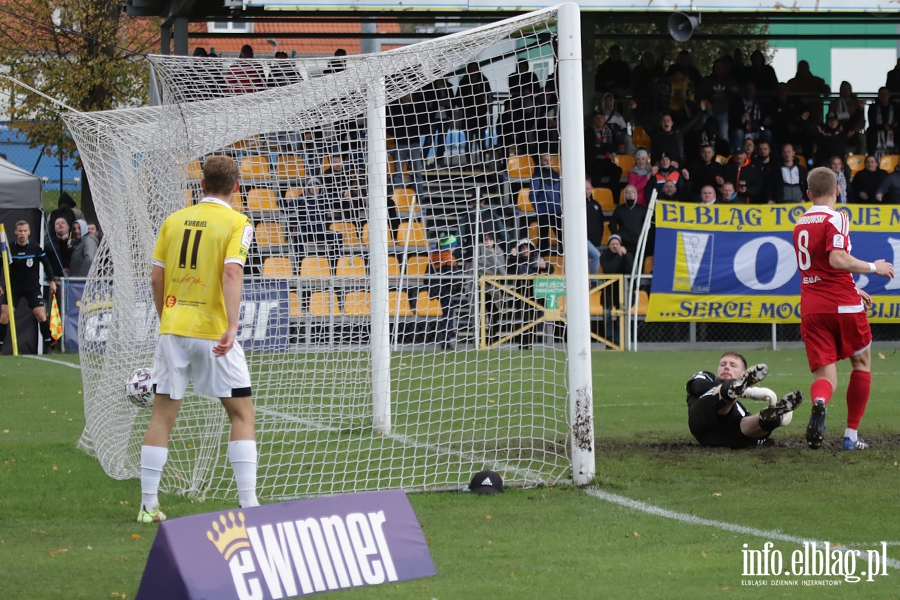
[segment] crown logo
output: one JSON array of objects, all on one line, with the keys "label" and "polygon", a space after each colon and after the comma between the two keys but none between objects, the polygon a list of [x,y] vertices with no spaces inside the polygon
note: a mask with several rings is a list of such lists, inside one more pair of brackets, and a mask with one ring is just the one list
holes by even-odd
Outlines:
[{"label": "crown logo", "polygon": [[235,552],[242,548],[249,548],[250,546],[246,530],[243,513],[239,512],[236,521],[234,513],[230,512],[228,514],[229,523],[223,514],[219,516],[219,522],[213,521],[212,526],[215,532],[207,531],[207,537],[216,547],[227,562]]}]

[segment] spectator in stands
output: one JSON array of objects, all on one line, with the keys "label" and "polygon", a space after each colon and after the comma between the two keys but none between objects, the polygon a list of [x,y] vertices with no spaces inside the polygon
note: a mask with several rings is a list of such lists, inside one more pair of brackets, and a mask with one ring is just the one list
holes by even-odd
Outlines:
[{"label": "spectator in stands", "polygon": [[608,58],[598,66],[595,76],[594,88],[596,93],[600,94],[609,93],[621,98],[624,94],[626,89],[631,88],[632,74],[631,69],[622,59],[621,48],[617,45],[612,45],[608,51]]},{"label": "spectator in stands", "polygon": [[720,193],[718,202],[724,204],[749,204],[749,199],[746,195],[737,193],[734,184],[729,181],[725,181],[720,187]]},{"label": "spectator in stands", "polygon": [[686,170],[682,171],[682,175],[686,182],[686,188],[689,188],[691,198],[696,201],[700,201],[700,195],[703,188],[707,186],[711,186],[715,187],[717,183],[717,178],[721,176],[721,166],[715,159],[714,149],[709,145],[705,145],[700,148],[700,160],[694,163]]},{"label": "spectator in stands", "polygon": [[624,118],[615,108],[615,99],[611,93],[605,93],[601,99],[599,110],[597,111],[605,115],[607,126],[611,128],[614,134],[614,142],[617,150],[619,146],[625,146],[625,153],[632,154],[634,151],[631,139],[627,132],[627,124]]},{"label": "spectator in stands", "polygon": [[428,113],[424,98],[419,92],[406,94],[388,106],[388,133],[394,137],[395,148],[392,155],[395,159],[392,180],[394,188],[403,186],[405,181],[403,168],[408,165],[408,171],[411,176],[416,194],[421,194],[422,188],[424,166],[422,153],[421,136],[429,132]]},{"label": "spectator in stands", "polygon": [[767,142],[760,142],[757,146],[756,158],[753,159],[752,163],[762,178],[762,194],[758,200],[759,202],[772,203],[772,186],[777,176],[776,172],[778,168],[776,161],[772,159],[771,152],[771,145]]},{"label": "spectator in stands", "polygon": [[[729,141],[729,112],[732,98],[739,92],[738,84],[727,72],[726,63],[720,59],[713,62],[713,73],[704,79],[700,87],[699,98],[709,102],[713,117],[718,122],[718,135]],[[706,140],[708,144],[715,145],[713,141]]]},{"label": "spectator in stands", "polygon": [[248,59],[236,61],[229,69],[225,77],[226,89],[229,95],[236,95],[256,92],[265,89],[265,73],[261,65],[246,61],[254,58],[253,48],[249,45],[244,45],[241,49],[238,59]]},{"label": "spectator in stands", "polygon": [[332,59],[329,62],[328,68],[323,71],[323,75],[329,75],[341,72],[346,69],[346,59],[342,57],[347,56],[347,51],[342,48],[337,48],[332,56],[336,57]]},{"label": "spectator in stands", "polygon": [[702,83],[703,77],[698,69],[692,63],[691,54],[689,50],[684,49],[679,52],[676,58],[676,62],[670,65],[666,75],[671,76],[676,69],[680,69],[684,73],[688,80],[692,83],[695,90],[699,88]]},{"label": "spectator in stands", "polygon": [[508,76],[508,85],[510,96],[513,98],[532,97],[539,90],[539,82],[536,75],[529,69],[529,63],[527,59],[519,59],[516,70]]},{"label": "spectator in stands", "polygon": [[850,177],[849,168],[844,164],[843,159],[839,156],[833,156],[828,164],[829,168],[835,173],[838,191],[837,196],[837,202],[840,204],[846,204],[848,200]]},{"label": "spectator in stands", "polygon": [[471,152],[482,147],[488,112],[490,107],[488,102],[491,91],[489,83],[482,73],[477,62],[469,62],[466,68],[466,73],[459,81],[456,100],[458,107],[462,108],[464,115],[464,127],[469,151]]},{"label": "spectator in stands", "polygon": [[337,201],[342,201],[349,198],[351,189],[356,188],[356,183],[351,173],[347,168],[344,161],[344,157],[339,153],[332,153],[329,158],[329,166],[323,170],[320,180],[321,186],[321,193],[332,202]]},{"label": "spectator in stands", "polygon": [[50,263],[53,268],[53,278],[60,277],[69,275],[72,251],[70,226],[65,217],[60,216],[56,218],[53,224],[54,231],[51,240],[52,247],[47,253]]},{"label": "spectator in stands", "polygon": [[712,146],[714,155],[729,156],[731,151],[730,139],[719,134],[719,124],[717,119],[713,118],[707,118],[703,126],[685,135],[686,156],[696,155],[703,146]]},{"label": "spectator in stands", "polygon": [[[453,121],[452,108],[452,92],[446,78],[437,78],[423,89],[422,92],[428,114],[428,136],[423,151],[425,162],[433,162],[437,165],[445,155],[445,136]],[[433,156],[428,156],[433,150]]]},{"label": "spectator in stands", "polygon": [[786,142],[782,147],[782,158],[780,170],[775,171],[771,187],[771,203],[799,203],[807,201],[807,169],[796,157],[793,145]]},{"label": "spectator in stands", "polygon": [[97,237],[99,243],[104,238],[97,223],[93,222],[88,222],[88,231],[92,234]]},{"label": "spectator in stands", "polygon": [[444,350],[455,348],[456,340],[456,331],[455,310],[461,299],[462,284],[451,277],[462,273],[457,237],[450,235],[445,235],[439,239],[436,250],[431,253],[429,260],[429,274],[439,276],[430,280],[429,287],[429,293],[432,298],[437,298],[441,305],[443,314],[436,333],[436,340]]},{"label": "spectator in stands", "polygon": [[294,63],[289,58],[286,52],[280,51],[275,53],[275,58],[280,62],[273,62],[270,66],[270,73],[267,79],[267,88],[281,87],[297,83],[303,80]]},{"label": "spectator in stands", "polygon": [[508,244],[513,240],[509,239],[503,217],[499,210],[494,210],[491,206],[488,198],[482,197],[480,201],[480,206],[476,207],[476,199],[472,197],[470,209],[460,217],[459,228],[462,244],[462,255],[467,258],[472,256],[476,239],[476,231],[490,231],[493,242],[500,247],[500,252],[505,252],[508,248]]},{"label": "spectator in stands", "polygon": [[605,216],[603,210],[600,206],[593,198],[593,192],[594,188],[589,177],[585,182],[586,206],[587,228],[587,247],[589,274],[596,275],[600,273],[600,252],[599,248],[603,246],[603,241],[605,222]]},{"label": "spectator in stands", "polygon": [[652,51],[648,49],[643,52],[639,63],[632,72],[632,82],[633,96],[640,107],[639,121],[652,117],[658,113],[661,107],[654,106],[653,100],[656,96],[658,83],[665,77],[664,68],[657,61]]},{"label": "spectator in stands", "polygon": [[559,106],[555,86],[549,78],[542,93],[537,96],[538,102],[535,108],[534,128],[536,132],[537,148],[529,149],[529,154],[548,153],[555,155],[559,153],[559,138],[558,115]]},{"label": "spectator in stands", "polygon": [[780,148],[785,143],[791,143],[793,148],[807,148],[812,149],[812,136],[803,116],[809,117],[809,111],[802,99],[790,96],[788,84],[779,84],[776,89],[775,98],[768,104],[767,113],[772,120],[771,127],[776,148]]},{"label": "spectator in stands", "polygon": [[208,58],[208,53],[206,49],[202,47],[196,47],[192,53],[192,56],[195,57],[204,58]]},{"label": "spectator in stands", "polygon": [[[630,276],[633,269],[635,257],[622,244],[621,237],[616,234],[611,234],[607,242],[607,246],[600,255],[599,262],[603,273],[607,275],[619,274]],[[613,326],[613,310],[620,307],[619,298],[613,286],[609,286],[603,290],[605,337],[615,344],[619,343],[619,329]]]},{"label": "spectator in stands", "polygon": [[893,173],[888,174],[878,189],[875,196],[875,201],[887,204],[900,204],[900,169],[895,169]]},{"label": "spectator in stands", "polygon": [[747,199],[751,202],[759,202],[764,198],[763,181],[760,174],[752,163],[742,145],[734,149],[730,162],[722,166],[721,177],[724,182],[730,182],[737,192],[739,197]]},{"label": "spectator in stands", "polygon": [[683,138],[680,132],[674,128],[674,122],[672,116],[665,111],[660,118],[658,128],[648,132],[651,138],[651,150],[650,154],[655,160],[664,155],[668,156],[676,168],[683,164],[685,155],[684,151]]},{"label": "spectator in stands", "polygon": [[648,202],[654,188],[658,193],[662,192],[664,186],[668,181],[675,185],[675,194],[680,196],[685,186],[685,182],[682,177],[682,172],[678,169],[674,163],[666,154],[661,154],[656,166],[651,171],[652,175],[650,183],[645,191],[645,196]]},{"label": "spectator in stands", "polygon": [[736,147],[742,145],[745,139],[749,138],[754,140],[771,141],[771,131],[766,128],[771,124],[772,120],[763,112],[763,108],[757,98],[755,84],[749,82],[744,85],[744,92],[742,96],[733,98],[729,112],[729,128],[732,133],[731,136],[732,146]]},{"label": "spectator in stands", "polygon": [[773,96],[779,83],[777,76],[773,67],[765,63],[765,58],[762,52],[757,49],[752,52],[751,57],[751,65],[746,69],[747,80],[755,85],[757,92],[761,97]]},{"label": "spectator in stands", "polygon": [[868,127],[866,131],[867,154],[883,153],[889,150],[896,148],[895,137],[900,117],[891,98],[891,94],[887,87],[881,87],[878,92],[877,100],[868,110]]},{"label": "spectator in stands", "polygon": [[613,196],[617,198],[620,187],[619,183],[622,173],[621,168],[614,163],[613,154],[616,150],[615,133],[606,123],[606,115],[602,112],[597,112],[593,115],[591,126],[585,129],[585,147],[586,173],[599,187],[603,181],[608,179],[608,183],[604,186],[612,190]]},{"label": "spectator in stands", "polygon": [[627,185],[635,188],[636,192],[636,196],[639,204],[646,206],[645,191],[650,180],[653,175],[648,154],[646,150],[637,150],[634,154],[634,167],[629,171],[627,179]]},{"label": "spectator in stands", "polygon": [[753,139],[747,137],[743,142],[743,147],[745,152],[752,161],[756,158],[756,145]]},{"label": "spectator in stands", "polygon": [[539,246],[542,253],[550,250],[550,229],[554,231],[558,240],[562,241],[561,221],[562,217],[561,194],[561,182],[559,174],[551,168],[550,154],[543,154],[540,158],[541,165],[535,169],[531,182],[530,193],[530,200],[536,212],[539,226]]},{"label": "spectator in stands", "polygon": [[[77,208],[75,200],[66,192],[64,190],[60,195],[58,201],[58,208],[67,208],[71,210],[74,215],[75,219],[84,219],[84,215],[82,211]],[[71,225],[73,222],[70,222],[70,227]]]},{"label": "spectator in stands", "polygon": [[99,241],[96,236],[89,231],[87,222],[82,219],[77,219],[74,226],[72,244],[73,248],[70,263],[70,276],[75,277],[87,277],[99,246]]},{"label": "spectator in stands", "polygon": [[658,193],[658,199],[660,200],[679,201],[684,199],[682,194],[673,180],[667,180],[662,185]]},{"label": "spectator in stands", "polygon": [[815,162],[816,166],[830,166],[830,161],[833,156],[844,156],[846,148],[847,138],[846,133],[840,123],[835,113],[829,112],[826,116],[825,123],[821,125],[816,125],[815,142],[816,146],[815,157]]},{"label": "spectator in stands", "polygon": [[327,228],[333,221],[331,201],[324,195],[321,179],[316,177],[311,177],[306,180],[303,189],[303,194],[294,201],[285,204],[284,208],[287,215],[294,211],[297,220],[289,219],[289,222],[297,223],[297,229],[292,232],[297,254],[305,255],[304,249],[305,245],[330,244],[337,241],[336,235]]},{"label": "spectator in stands", "polygon": [[731,56],[731,66],[730,73],[741,87],[749,81],[749,69],[744,62],[744,55],[741,48],[735,48]]},{"label": "spectator in stands", "polygon": [[672,114],[675,126],[683,131],[692,128],[696,120],[690,120],[698,114],[698,104],[695,85],[687,76],[679,64],[670,69],[670,74],[659,83],[660,106],[668,106],[668,111]]},{"label": "spectator in stands", "polygon": [[[495,277],[507,275],[506,255],[498,247],[494,236],[490,228],[486,228],[483,233],[483,242],[479,249],[476,263],[474,267],[479,278],[483,276]],[[485,286],[485,307],[486,335],[490,343],[496,341],[500,317],[500,309],[501,291],[494,286]]]},{"label": "spectator in stands", "polygon": [[805,59],[798,62],[796,76],[787,82],[790,93],[803,98],[808,110],[818,119],[822,113],[822,103],[821,96],[830,94],[831,90],[827,83],[823,79],[812,74],[810,70],[809,63]]},{"label": "spectator in stands", "polygon": [[887,74],[885,86],[891,94],[900,94],[900,58],[898,58],[895,68],[888,72]]},{"label": "spectator in stands", "polygon": [[844,80],[840,86],[839,97],[833,100],[828,111],[835,114],[846,135],[848,148],[860,153],[865,145],[861,132],[864,127],[864,113],[863,109],[864,103],[860,101],[853,92],[851,84]]},{"label": "spectator in stands", "polygon": [[[509,271],[516,275],[536,275],[549,273],[550,265],[542,257],[540,253],[530,239],[521,239],[511,253]],[[520,327],[530,324],[535,320],[536,310],[532,305],[516,299],[516,312],[522,320]],[[517,336],[517,340],[522,350],[531,349],[534,338],[534,326]],[[528,279],[515,281],[517,293],[523,297],[531,299],[533,287],[532,281]]]},{"label": "spectator in stands", "polygon": [[853,178],[851,183],[850,202],[872,204],[876,202],[876,196],[879,188],[889,174],[880,168],[878,159],[873,155],[867,155],[865,161],[865,168],[857,173]]},{"label": "spectator in stands", "polygon": [[716,202],[717,196],[716,188],[712,185],[705,185],[701,188],[700,195],[700,204],[713,204]]},{"label": "spectator in stands", "polygon": [[[638,241],[647,213],[647,206],[637,204],[637,190],[632,186],[626,186],[624,193],[624,203],[616,207],[609,222],[609,229],[612,234],[618,234],[628,252],[635,254]],[[652,255],[652,251],[649,247],[650,237],[648,241],[648,248],[645,255]]]}]

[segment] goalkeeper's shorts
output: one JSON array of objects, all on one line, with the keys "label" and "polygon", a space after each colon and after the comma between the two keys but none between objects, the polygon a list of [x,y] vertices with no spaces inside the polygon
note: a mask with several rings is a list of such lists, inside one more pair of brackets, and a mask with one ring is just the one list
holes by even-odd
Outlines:
[{"label": "goalkeeper's shorts", "polygon": [[218,357],[213,354],[213,349],[219,341],[163,334],[159,339],[154,360],[153,370],[156,380],[156,393],[169,395],[172,399],[179,400],[184,398],[188,384],[193,380],[193,391],[198,395],[221,398],[244,397],[251,396],[251,385],[249,372],[243,350],[237,341],[225,356]]}]

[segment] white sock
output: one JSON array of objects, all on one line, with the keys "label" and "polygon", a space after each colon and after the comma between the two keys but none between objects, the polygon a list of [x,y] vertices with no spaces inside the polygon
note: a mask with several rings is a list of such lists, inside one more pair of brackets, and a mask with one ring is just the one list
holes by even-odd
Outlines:
[{"label": "white sock", "polygon": [[163,447],[149,446],[145,445],[141,447],[141,480],[142,504],[145,510],[154,510],[158,509],[158,499],[157,495],[162,472],[167,460],[168,449]]},{"label": "white sock", "polygon": [[849,439],[854,443],[858,441],[858,434],[857,430],[846,428],[845,431],[844,437]]},{"label": "white sock", "polygon": [[259,505],[256,494],[257,456],[256,442],[252,440],[229,441],[228,456],[233,469],[239,495],[240,506],[246,508]]}]

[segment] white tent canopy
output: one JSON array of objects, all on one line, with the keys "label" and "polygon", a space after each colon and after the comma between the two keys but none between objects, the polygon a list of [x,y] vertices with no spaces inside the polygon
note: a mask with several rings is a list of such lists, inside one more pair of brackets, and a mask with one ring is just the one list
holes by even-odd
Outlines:
[{"label": "white tent canopy", "polygon": [[39,177],[5,160],[0,157],[0,209],[42,209],[41,181]]}]

